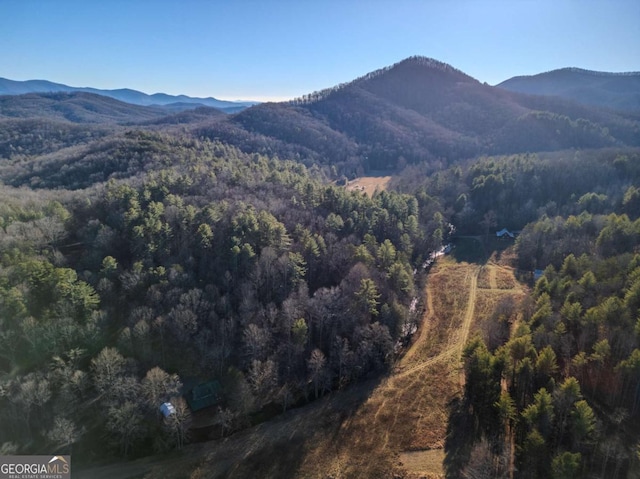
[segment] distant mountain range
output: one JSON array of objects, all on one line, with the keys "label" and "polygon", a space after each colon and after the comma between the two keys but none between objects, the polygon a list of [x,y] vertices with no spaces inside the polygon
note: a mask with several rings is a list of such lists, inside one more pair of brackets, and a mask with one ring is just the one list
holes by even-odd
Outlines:
[{"label": "distant mountain range", "polygon": [[[339,172],[351,177],[372,170],[402,169],[404,165],[422,163],[434,171],[445,165],[482,155],[613,147],[640,146],[640,112],[600,108],[557,96],[533,95],[510,91],[504,86],[496,87],[482,83],[450,65],[425,57],[412,57],[347,83],[288,102],[259,104],[229,116],[211,107],[201,107],[184,111],[179,102],[161,106],[140,106],[89,93],[35,93],[0,97],[0,133],[36,130],[43,143],[20,145],[21,152],[34,155],[55,150],[55,145],[75,145],[86,142],[75,127],[90,123],[95,134],[106,135],[105,127],[117,132],[120,126],[171,131],[177,127],[181,133],[229,144],[251,153],[258,152],[312,164],[333,165]],[[0,134],[0,153],[15,154],[14,135],[7,134],[5,147]],[[606,76],[612,81],[635,76]],[[46,141],[50,135],[55,141]]]},{"label": "distant mountain range", "polygon": [[219,100],[213,97],[203,98],[190,97],[185,95],[176,96],[160,93],[149,95],[142,92],[130,89],[121,89],[109,90],[81,87],[73,87],[44,80],[17,81],[0,78],[0,95],[19,95],[31,93],[57,93],[61,92],[68,93],[76,92],[91,93],[116,99],[123,102],[144,106],[169,106],[176,110],[182,110],[204,106],[215,108],[228,113],[235,113],[259,102],[252,101],[229,101]]},{"label": "distant mountain range", "polygon": [[557,96],[577,101],[584,104],[620,110],[633,111],[640,111],[640,72],[612,73],[585,70],[577,68],[566,68],[530,76],[516,76],[501,83],[497,86],[511,91],[530,94]]}]

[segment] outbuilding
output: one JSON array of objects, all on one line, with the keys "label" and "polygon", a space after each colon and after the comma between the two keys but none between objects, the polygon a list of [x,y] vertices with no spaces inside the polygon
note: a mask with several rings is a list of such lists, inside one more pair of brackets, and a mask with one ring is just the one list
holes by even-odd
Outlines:
[{"label": "outbuilding", "polygon": [[222,402],[222,387],[219,381],[214,380],[208,382],[199,384],[188,391],[185,397],[190,409],[194,412],[207,407],[217,405]]},{"label": "outbuilding", "polygon": [[169,402],[165,402],[160,406],[160,410],[164,417],[167,417],[171,415],[177,413],[173,404]]},{"label": "outbuilding", "polygon": [[496,236],[501,239],[514,239],[516,235],[505,228],[501,230],[496,232]]}]

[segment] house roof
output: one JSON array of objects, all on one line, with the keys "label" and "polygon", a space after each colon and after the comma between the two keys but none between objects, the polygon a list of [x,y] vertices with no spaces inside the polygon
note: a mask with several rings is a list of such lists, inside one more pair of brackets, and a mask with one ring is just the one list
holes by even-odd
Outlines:
[{"label": "house roof", "polygon": [[176,412],[175,408],[172,403],[169,402],[165,402],[160,406],[160,410],[165,417],[167,417],[172,414]]},{"label": "house roof", "polygon": [[496,232],[496,236],[498,237],[502,237],[506,235],[512,238],[514,238],[514,234],[505,228],[504,228],[501,230]]},{"label": "house roof", "polygon": [[199,384],[187,392],[185,396],[187,402],[191,410],[195,412],[196,411],[219,403],[222,399],[222,387],[218,380],[215,380]]}]

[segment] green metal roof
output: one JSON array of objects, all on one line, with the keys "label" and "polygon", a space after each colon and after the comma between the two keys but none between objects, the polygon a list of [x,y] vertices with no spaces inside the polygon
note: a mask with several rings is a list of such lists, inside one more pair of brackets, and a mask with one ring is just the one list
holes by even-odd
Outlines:
[{"label": "green metal roof", "polygon": [[214,380],[209,382],[199,384],[187,392],[185,397],[190,408],[194,412],[207,407],[215,405],[221,402],[222,398],[222,387],[218,380]]}]

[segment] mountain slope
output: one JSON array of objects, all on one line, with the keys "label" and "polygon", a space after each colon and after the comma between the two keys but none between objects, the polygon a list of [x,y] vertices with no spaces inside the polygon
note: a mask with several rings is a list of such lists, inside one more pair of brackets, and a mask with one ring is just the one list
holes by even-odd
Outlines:
[{"label": "mountain slope", "polygon": [[193,108],[204,106],[216,108],[232,113],[255,104],[257,102],[245,101],[239,101],[235,102],[220,100],[212,97],[204,98],[191,97],[184,95],[177,96],[160,93],[150,95],[136,90],[126,89],[105,90],[101,89],[81,87],[74,87],[42,80],[17,81],[0,78],[0,95],[18,95],[30,93],[83,92],[106,96],[121,101],[144,106],[180,104],[189,105]]},{"label": "mountain slope", "polygon": [[500,88],[515,92],[539,95],[553,95],[577,101],[584,104],[620,110],[635,111],[640,111],[640,72],[618,73],[609,73],[585,70],[577,68],[566,68],[529,76],[516,76],[496,85]]},{"label": "mountain slope", "polygon": [[483,84],[447,64],[423,57],[411,57],[392,66],[371,73],[350,83],[302,97],[286,104],[263,104],[197,130],[198,134],[233,143],[248,151],[270,151],[278,155],[337,165],[347,175],[356,174],[359,169],[391,169],[408,162],[442,163],[481,155],[582,148],[633,145],[640,144],[640,121],[632,114],[600,110],[559,98],[529,96]]}]

